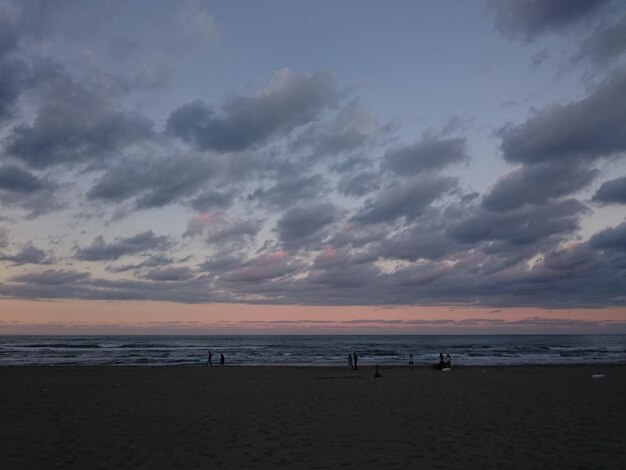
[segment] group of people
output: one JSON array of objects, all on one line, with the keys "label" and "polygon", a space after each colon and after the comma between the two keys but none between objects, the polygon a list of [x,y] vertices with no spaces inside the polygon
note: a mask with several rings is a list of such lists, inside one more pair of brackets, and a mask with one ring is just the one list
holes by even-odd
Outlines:
[{"label": "group of people", "polygon": [[353,354],[349,354],[348,357],[348,367],[347,365],[348,370],[358,370],[358,361],[359,357],[355,351]]},{"label": "group of people", "polygon": [[[207,361],[205,365],[206,366],[213,366],[212,359],[212,352],[210,351],[208,352]],[[224,354],[220,354],[220,365],[224,366],[225,364],[225,358]]]},{"label": "group of people", "polygon": [[445,368],[450,369],[451,367],[451,357],[449,353],[447,353],[445,358],[441,352],[439,356],[439,362],[438,367],[440,370],[447,369]]}]

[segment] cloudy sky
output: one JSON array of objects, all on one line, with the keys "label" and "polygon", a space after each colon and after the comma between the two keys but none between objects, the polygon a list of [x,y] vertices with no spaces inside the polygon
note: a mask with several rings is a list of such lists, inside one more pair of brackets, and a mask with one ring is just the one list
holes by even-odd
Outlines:
[{"label": "cloudy sky", "polygon": [[626,0],[430,1],[227,1],[0,1],[0,328],[7,332],[626,332]]}]

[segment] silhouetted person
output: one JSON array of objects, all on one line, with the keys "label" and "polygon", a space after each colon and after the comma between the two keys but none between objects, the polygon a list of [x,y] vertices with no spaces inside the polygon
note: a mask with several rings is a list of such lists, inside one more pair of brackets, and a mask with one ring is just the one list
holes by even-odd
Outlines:
[{"label": "silhouetted person", "polygon": [[443,369],[446,366],[444,357],[442,353],[440,353],[439,358],[439,369]]},{"label": "silhouetted person", "polygon": [[354,369],[353,358],[351,354],[349,354],[347,360],[348,358],[348,370],[352,370]]},{"label": "silhouetted person", "polygon": [[383,376],[379,373],[378,369],[378,365],[375,365],[375,372],[374,377],[376,378],[380,378]]},{"label": "silhouetted person", "polygon": [[225,358],[223,354],[220,354],[220,365],[224,366],[225,364]]},{"label": "silhouetted person", "polygon": [[451,357],[449,353],[447,353],[445,359],[445,364],[446,368],[451,368]]},{"label": "silhouetted person", "polygon": [[212,352],[210,351],[209,350],[207,358],[207,362],[206,362],[205,366],[212,366]]},{"label": "silhouetted person", "polygon": [[413,370],[414,368],[414,358],[413,354],[410,354],[409,361],[410,369]]},{"label": "silhouetted person", "polygon": [[354,370],[358,370],[358,356],[356,352],[353,353]]}]

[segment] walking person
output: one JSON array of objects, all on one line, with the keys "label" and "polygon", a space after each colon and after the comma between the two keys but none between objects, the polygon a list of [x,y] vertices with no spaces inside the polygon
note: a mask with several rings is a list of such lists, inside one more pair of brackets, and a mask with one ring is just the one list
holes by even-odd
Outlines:
[{"label": "walking person", "polygon": [[445,359],[445,367],[447,368],[451,368],[451,357],[449,353],[447,353]]},{"label": "walking person", "polygon": [[358,356],[356,352],[354,352],[353,355],[354,370],[358,370]]},{"label": "walking person", "polygon": [[212,352],[209,350],[208,352],[207,361],[205,365],[206,366],[212,366]]},{"label": "walking person", "polygon": [[354,369],[353,358],[351,354],[349,354],[347,360],[348,358],[348,370],[352,370]]},{"label": "walking person", "polygon": [[413,354],[410,354],[409,359],[409,363],[411,371],[412,370],[414,370],[414,358]]},{"label": "walking person", "polygon": [[223,354],[221,352],[220,357],[220,365],[223,366],[225,365],[225,358]]}]

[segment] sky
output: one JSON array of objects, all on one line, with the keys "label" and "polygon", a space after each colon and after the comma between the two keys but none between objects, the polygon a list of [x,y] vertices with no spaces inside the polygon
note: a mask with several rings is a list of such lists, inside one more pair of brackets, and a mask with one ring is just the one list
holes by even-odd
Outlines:
[{"label": "sky", "polygon": [[281,333],[626,333],[626,0],[356,1],[19,1],[0,0],[0,334]]}]

